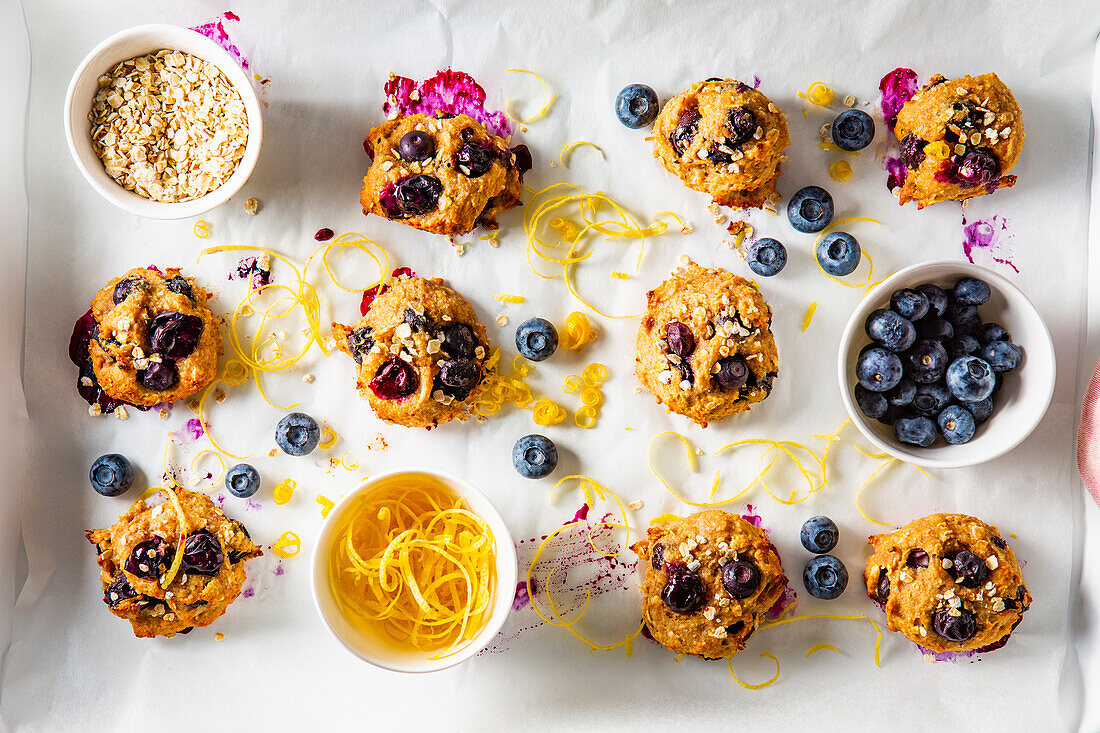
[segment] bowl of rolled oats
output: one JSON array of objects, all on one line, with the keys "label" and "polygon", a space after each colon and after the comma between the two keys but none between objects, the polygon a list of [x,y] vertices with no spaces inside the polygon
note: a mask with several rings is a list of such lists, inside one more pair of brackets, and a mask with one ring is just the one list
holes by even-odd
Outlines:
[{"label": "bowl of rolled oats", "polygon": [[227,201],[242,188],[257,162],[262,140],[262,119],[259,99],[247,74],[229,54],[211,40],[191,30],[171,25],[142,25],[119,32],[92,49],[78,67],[69,84],[64,109],[64,121],[69,149],[84,178],[107,200],[132,214],[159,219],[180,219],[199,215]]}]

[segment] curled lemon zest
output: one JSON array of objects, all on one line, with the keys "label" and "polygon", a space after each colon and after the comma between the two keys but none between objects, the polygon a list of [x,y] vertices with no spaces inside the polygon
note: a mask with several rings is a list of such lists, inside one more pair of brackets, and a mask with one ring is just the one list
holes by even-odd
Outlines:
[{"label": "curled lemon zest", "polygon": [[830,104],[835,96],[835,91],[830,88],[823,82],[819,81],[815,81],[809,86],[805,92],[798,92],[798,96],[803,97],[812,103],[819,106],[826,106]]},{"label": "curled lemon zest", "polygon": [[324,495],[318,495],[316,498],[316,502],[320,505],[322,518],[326,518],[331,510],[335,505],[333,501]]},{"label": "curled lemon zest", "polygon": [[286,478],[273,489],[273,502],[278,505],[285,505],[290,501],[298,484],[292,479]]},{"label": "curled lemon zest", "polygon": [[857,509],[865,519],[875,524],[888,527],[893,527],[894,525],[870,517],[862,507],[860,501],[861,496],[865,488],[886,468],[897,462],[897,458],[891,458],[882,462],[864,481],[860,486],[856,493],[855,504]]},{"label": "curled lemon zest", "polygon": [[340,465],[345,469],[350,472],[352,472],[359,469],[360,463],[355,461],[349,462],[347,460],[349,454],[346,450],[340,460]]},{"label": "curled lemon zest", "polygon": [[611,277],[617,279],[628,279],[628,274],[624,272],[616,271],[611,271]]},{"label": "curled lemon zest", "polygon": [[609,373],[607,368],[604,364],[597,362],[593,362],[585,367],[582,371],[581,376],[585,384],[590,386],[595,387],[603,383],[608,377]]},{"label": "curled lemon zest", "polygon": [[559,152],[559,164],[564,168],[568,167],[568,160],[575,149],[582,146],[586,146],[592,148],[599,154],[602,159],[606,160],[606,156],[602,148],[590,142],[583,140],[578,140],[566,144]]},{"label": "curled lemon zest", "polygon": [[512,121],[518,124],[528,124],[536,121],[544,117],[549,111],[554,102],[558,98],[556,94],[551,96],[547,85],[544,79],[538,74],[530,70],[517,68],[508,69],[509,72],[515,72],[527,74],[532,76],[539,81],[542,87],[543,95],[543,103],[539,111],[531,117],[524,119],[513,117],[510,111],[513,102],[512,97],[505,101],[504,109],[505,115]]},{"label": "curled lemon zest", "polygon": [[562,388],[565,393],[575,393],[579,391],[581,384],[580,378],[576,375],[570,375],[563,381]]},{"label": "curled lemon zest", "polygon": [[504,293],[494,293],[492,298],[501,302],[508,303],[522,303],[526,300],[524,296]]},{"label": "curled lemon zest", "polygon": [[[349,293],[359,293],[381,284],[390,272],[390,261],[387,251],[380,245],[361,234],[354,232],[346,232],[319,246],[310,256],[301,272],[307,273],[312,262],[319,255],[322,266],[335,286]],[[329,256],[334,250],[337,259],[349,250],[356,250],[365,254],[373,260],[378,269],[378,278],[362,286],[350,287],[343,285],[333,271],[329,261]]]},{"label": "curled lemon zest", "polygon": [[824,643],[819,643],[809,648],[806,653],[806,658],[809,658],[812,653],[823,650],[829,650],[839,655],[839,650],[835,645]]},{"label": "curled lemon zest", "polygon": [[209,224],[206,220],[201,220],[196,221],[193,228],[193,232],[195,236],[201,239],[209,238],[210,232]]},{"label": "curled lemon zest", "polygon": [[335,431],[331,427],[327,426],[322,430],[321,439],[316,446],[325,450],[332,448],[338,440],[338,437]]},{"label": "curled lemon zest", "polygon": [[559,333],[559,346],[566,349],[579,351],[584,346],[597,338],[598,334],[591,326],[587,317],[583,312],[575,311],[568,315],[563,327]]},{"label": "curled lemon zest", "polygon": [[[879,283],[872,282],[874,269],[873,261],[866,248],[861,246],[862,253],[861,260],[866,260],[868,264],[868,273],[866,278],[862,283],[856,284],[850,283],[825,271],[815,256],[814,260],[819,270],[829,278],[847,287],[858,289],[870,288]],[[885,225],[880,221],[867,217],[848,217],[834,222],[821,232],[815,241],[811,251],[816,253],[818,246],[826,236],[844,224],[855,222],[872,222],[885,229]]]},{"label": "curled lemon zest", "polygon": [[291,531],[285,531],[272,545],[273,552],[278,556],[285,559],[291,558],[299,554],[301,547],[301,542],[299,536],[295,533]]},{"label": "curled lemon zest", "polygon": [[850,179],[853,174],[853,170],[849,162],[845,160],[840,160],[831,164],[828,171],[831,178],[835,181],[840,182],[844,182]]},{"label": "curled lemon zest", "polygon": [[801,331],[804,333],[810,325],[818,304],[817,300],[809,304],[801,324]]},{"label": "curled lemon zest", "polygon": [[206,493],[220,484],[224,478],[227,471],[227,467],[223,458],[218,452],[208,449],[203,449],[194,455],[190,463],[190,470],[194,471],[197,463],[205,456],[210,455],[214,457],[218,462],[220,469],[217,474],[212,474],[210,485],[203,489],[195,488],[189,490],[199,493]]},{"label": "curled lemon zest", "polygon": [[569,413],[566,410],[545,397],[543,397],[534,402],[532,406],[532,418],[535,423],[541,426],[554,425],[561,423]]},{"label": "curled lemon zest", "polygon": [[767,657],[773,660],[775,664],[775,673],[770,679],[762,683],[756,684],[751,684],[741,681],[734,672],[732,666],[732,657],[727,658],[727,663],[730,674],[739,685],[747,689],[759,689],[767,687],[774,683],[779,678],[780,672],[780,664],[777,658],[769,652],[762,652],[760,655],[761,658]]}]

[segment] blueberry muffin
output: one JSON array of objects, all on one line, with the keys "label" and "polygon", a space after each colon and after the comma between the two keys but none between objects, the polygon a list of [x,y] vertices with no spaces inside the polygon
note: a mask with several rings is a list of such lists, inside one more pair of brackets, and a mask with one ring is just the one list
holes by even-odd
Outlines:
[{"label": "blueberry muffin", "polygon": [[649,527],[646,538],[631,546],[644,573],[642,585],[642,618],[653,639],[675,652],[712,659],[731,656],[742,650],[767,613],[783,595],[787,580],[774,547],[763,532],[738,515],[718,510],[707,510],[679,519],[673,523]]},{"label": "blueberry muffin", "polygon": [[774,194],[784,152],[790,141],[785,115],[772,101],[759,91],[739,81],[713,79],[697,83],[666,103],[654,123],[655,155],[667,170],[680,178],[687,187],[710,194],[715,203],[736,208],[759,208]]},{"label": "blueberry muffin", "polygon": [[92,375],[82,373],[81,385],[88,388],[94,382],[107,395],[115,400],[143,407],[184,399],[200,391],[214,379],[223,346],[217,320],[206,305],[210,295],[191,278],[183,275],[175,267],[166,270],[135,268],[114,279],[95,295],[91,304],[92,325],[88,348]]},{"label": "blueberry muffin", "polygon": [[369,305],[369,311],[352,327],[333,322],[332,331],[337,347],[355,359],[358,390],[368,401],[377,416],[385,421],[409,427],[433,427],[464,415],[467,402],[475,393],[488,371],[489,344],[484,326],[479,322],[470,304],[457,292],[445,286],[441,279],[426,279],[402,273],[389,281]]},{"label": "blueberry muffin", "polygon": [[365,143],[374,157],[363,182],[360,201],[365,214],[374,214],[399,221],[417,229],[444,235],[464,235],[480,225],[489,230],[498,228],[495,217],[500,212],[520,205],[521,179],[532,163],[529,151],[522,145],[509,149],[507,140],[493,135],[480,123],[464,114],[451,117],[439,112],[435,118],[419,114],[396,117],[371,130]]},{"label": "blueberry muffin", "polygon": [[[242,524],[229,518],[206,496],[177,487],[163,490],[155,496],[168,495],[166,500],[153,506],[140,499],[109,528],[84,531],[87,539],[96,546],[105,602],[112,613],[131,622],[136,637],[172,636],[190,631],[195,627],[208,625],[221,616],[238,596],[245,578],[244,561],[262,555]],[[177,557],[182,537],[182,559]]]},{"label": "blueberry muffin", "polygon": [[905,181],[897,192],[900,205],[915,200],[919,208],[945,200],[960,200],[991,193],[997,189],[1015,185],[1016,175],[1009,175],[1020,155],[1025,137],[1021,111],[1011,92],[993,72],[975,77],[967,76],[949,80],[938,74],[904,105],[898,114],[895,134],[900,143],[900,160],[907,170]]},{"label": "blueberry muffin", "polygon": [[719,268],[704,268],[689,260],[688,267],[680,269],[655,289],[647,293],[647,308],[640,325],[636,341],[635,373],[645,388],[670,410],[690,418],[704,427],[710,422],[750,408],[767,397],[778,374],[778,353],[770,328],[772,310],[754,284]]},{"label": "blueberry muffin", "polygon": [[883,606],[890,630],[900,632],[911,641],[932,652],[988,651],[1002,646],[1019,623],[1032,601],[1013,552],[996,528],[965,514],[934,514],[914,521],[891,534],[873,535],[868,539],[873,551],[867,562],[865,577],[868,596]]}]

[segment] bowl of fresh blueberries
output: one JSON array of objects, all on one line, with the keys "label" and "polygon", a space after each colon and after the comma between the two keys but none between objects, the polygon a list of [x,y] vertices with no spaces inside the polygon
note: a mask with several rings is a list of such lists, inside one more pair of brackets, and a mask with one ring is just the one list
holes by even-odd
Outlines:
[{"label": "bowl of fresh blueberries", "polygon": [[939,261],[914,265],[897,272],[872,289],[856,309],[844,329],[838,352],[838,376],[841,396],[854,424],[871,443],[894,457],[918,465],[941,468],[976,465],[999,457],[1021,443],[1040,422],[1051,400],[1055,382],[1055,355],[1049,332],[1038,311],[1021,290],[999,274],[969,262]]}]

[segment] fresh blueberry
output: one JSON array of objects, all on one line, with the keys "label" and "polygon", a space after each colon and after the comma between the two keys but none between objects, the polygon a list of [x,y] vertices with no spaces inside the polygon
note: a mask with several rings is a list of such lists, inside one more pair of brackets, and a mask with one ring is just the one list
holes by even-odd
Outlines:
[{"label": "fresh blueberry", "polygon": [[909,321],[916,321],[926,316],[929,310],[929,300],[923,293],[913,289],[906,288],[895,291],[892,295],[890,301],[890,309]]},{"label": "fresh blueberry", "polygon": [[240,498],[252,497],[260,487],[260,475],[254,467],[245,463],[241,463],[234,466],[227,471],[225,477],[225,484],[230,493]]},{"label": "fresh blueberry", "polygon": [[763,277],[769,277],[778,274],[785,266],[787,262],[787,252],[783,244],[772,238],[761,238],[751,244],[747,254],[747,264],[754,273]]},{"label": "fresh blueberry", "polygon": [[473,356],[477,345],[474,333],[471,327],[465,324],[457,323],[451,323],[443,327],[442,349],[450,356],[467,357]]},{"label": "fresh blueberry", "polygon": [[179,374],[174,362],[166,359],[160,362],[150,362],[145,370],[139,370],[136,374],[138,382],[147,389],[154,391],[165,391],[176,385],[179,380]]},{"label": "fresh blueberry", "polygon": [[547,320],[535,317],[525,321],[516,329],[515,340],[516,347],[520,354],[532,361],[542,361],[550,357],[556,350],[558,343],[558,334],[554,325]]},{"label": "fresh blueberry", "polygon": [[833,555],[821,554],[813,557],[806,564],[803,575],[803,579],[806,590],[814,597],[825,600],[831,600],[840,596],[845,589],[848,582],[848,571],[842,562]]},{"label": "fresh blueberry", "polygon": [[674,130],[670,135],[670,142],[671,146],[678,156],[682,156],[693,141],[698,131],[698,126],[701,116],[696,108],[691,108],[682,113]]},{"label": "fresh blueberry", "polygon": [[693,333],[688,326],[678,321],[672,321],[666,325],[666,340],[669,352],[683,359],[687,359],[695,350],[695,341]]},{"label": "fresh blueberry", "polygon": [[912,403],[916,395],[917,389],[916,385],[910,377],[903,376],[897,385],[884,394],[890,406],[899,407],[904,407]]},{"label": "fresh blueberry", "polygon": [[927,142],[915,134],[911,133],[903,138],[900,143],[900,148],[899,157],[902,163],[910,170],[915,170],[926,157],[924,149]]},{"label": "fresh blueberry", "polygon": [[749,558],[739,558],[728,561],[721,569],[721,577],[723,586],[732,597],[738,599],[744,599],[749,597],[759,588],[761,581],[761,573],[755,564]]},{"label": "fresh blueberry", "polygon": [[874,137],[875,127],[873,119],[866,113],[860,110],[850,109],[838,115],[832,124],[831,130],[833,142],[842,150],[851,151],[861,150],[869,145]]},{"label": "fresh blueberry", "polygon": [[112,297],[113,303],[117,305],[122,302],[135,290],[144,289],[145,285],[144,279],[139,277],[131,277],[120,280],[116,285],[113,291]]},{"label": "fresh blueberry", "polygon": [[286,453],[293,456],[300,456],[307,455],[315,449],[320,439],[320,428],[315,419],[305,413],[295,412],[287,415],[281,419],[277,425],[275,433],[275,440],[278,446]]},{"label": "fresh blueberry", "polygon": [[171,291],[184,296],[194,302],[194,294],[193,289],[189,281],[180,275],[176,275],[166,281],[166,287]]},{"label": "fresh blueberry", "polygon": [[880,347],[876,347],[869,350],[857,360],[856,371],[856,376],[860,384],[870,391],[879,392],[884,392],[896,386],[901,380],[903,373],[901,360],[896,354]]},{"label": "fresh blueberry", "polygon": [[653,122],[659,111],[660,107],[657,95],[651,87],[643,84],[630,84],[622,89],[617,96],[615,108],[619,121],[626,126],[633,129],[639,129]]},{"label": "fresh blueberry", "polygon": [[995,384],[995,373],[989,363],[980,358],[972,356],[959,357],[949,365],[946,374],[946,384],[956,399],[965,402],[977,402],[985,399],[993,393]]},{"label": "fresh blueberry", "polygon": [[1023,357],[1023,351],[1019,346],[1009,341],[994,341],[981,348],[980,356],[991,365],[996,372],[1003,373],[1012,371],[1020,365]]},{"label": "fresh blueberry", "polygon": [[990,286],[979,278],[961,278],[956,284],[952,292],[955,302],[964,305],[979,306],[984,304],[989,300],[991,293]]},{"label": "fresh blueberry", "polygon": [[1000,163],[991,149],[987,147],[982,147],[967,152],[959,163],[954,172],[954,178],[959,185],[966,187],[972,187],[991,184],[996,180],[1000,173]]},{"label": "fresh blueberry", "polygon": [[381,365],[369,385],[373,393],[381,399],[392,400],[399,400],[409,396],[419,390],[419,378],[411,365],[400,358],[395,357],[388,360]]},{"label": "fresh blueberry", "polygon": [[704,605],[706,598],[706,594],[699,576],[690,570],[684,562],[667,562],[664,567],[668,579],[661,592],[661,599],[672,612],[683,614],[694,612]]},{"label": "fresh blueberry", "polygon": [[403,135],[398,144],[398,151],[402,159],[409,162],[417,162],[424,161],[432,157],[435,152],[435,145],[431,136],[421,130],[411,130]]},{"label": "fresh blueberry", "polygon": [[857,268],[861,259],[861,249],[857,240],[851,235],[845,232],[836,231],[827,235],[817,247],[816,256],[819,264],[826,273],[838,277],[849,275]]},{"label": "fresh blueberry", "polygon": [[747,382],[751,373],[747,364],[742,356],[738,355],[723,358],[718,361],[718,370],[714,376],[720,387],[726,390],[737,390],[744,386]]},{"label": "fresh blueberry", "polygon": [[895,352],[904,352],[911,348],[916,340],[917,333],[913,323],[891,310],[877,309],[870,314],[865,322],[865,330],[868,336],[876,343],[883,347]]},{"label": "fresh blueberry", "polygon": [[976,425],[973,415],[963,407],[956,405],[949,405],[937,415],[937,423],[941,433],[947,442],[953,444],[962,444],[968,442],[974,437]]},{"label": "fresh blueberry", "polygon": [[909,352],[902,357],[903,364],[906,374],[918,383],[933,383],[942,379],[949,363],[947,352],[943,346],[938,341],[927,339],[916,343]]},{"label": "fresh blueberry", "polygon": [[1011,339],[1009,334],[1003,326],[993,322],[983,324],[979,329],[977,335],[977,341],[983,346],[995,341],[1010,341]]},{"label": "fresh blueberry", "polygon": [[839,530],[836,524],[828,517],[819,515],[811,518],[802,525],[800,533],[800,539],[804,548],[811,553],[820,554],[829,553],[836,545],[839,538]]},{"label": "fresh blueberry", "polygon": [[223,564],[225,559],[221,544],[215,535],[206,529],[198,529],[185,538],[182,568],[188,572],[200,575],[215,575]]},{"label": "fresh blueberry", "polygon": [[125,571],[139,578],[154,578],[159,576],[171,566],[175,554],[174,547],[162,537],[155,535],[137,543],[132,550],[125,563]]},{"label": "fresh blueberry", "polygon": [[922,416],[930,418],[936,417],[943,409],[949,405],[952,399],[951,393],[942,382],[927,384],[921,384],[916,387],[911,406],[913,411]]},{"label": "fresh blueberry", "polygon": [[917,415],[908,415],[897,419],[893,426],[893,432],[896,439],[903,443],[921,447],[930,446],[935,440],[937,433],[936,425],[930,418]]},{"label": "fresh blueberry", "polygon": [[915,289],[925,295],[929,302],[929,314],[936,317],[941,317],[945,314],[949,301],[946,293],[942,288],[930,283],[920,285]]},{"label": "fresh blueberry", "polygon": [[119,454],[107,454],[99,457],[92,464],[89,475],[92,486],[100,494],[106,496],[118,496],[124,493],[131,487],[134,477],[132,465],[127,458]]},{"label": "fresh blueberry", "polygon": [[512,452],[513,465],[521,476],[531,479],[540,479],[550,474],[556,467],[558,460],[558,453],[555,444],[543,435],[531,434],[520,438],[514,445]]},{"label": "fresh blueberry", "polygon": [[473,389],[480,383],[482,374],[480,365],[474,359],[454,358],[439,362],[439,371],[433,389],[438,389],[447,395],[457,400],[465,400]]},{"label": "fresh blueberry", "polygon": [[972,402],[960,402],[960,405],[964,407],[973,417],[976,425],[980,425],[990,417],[993,411],[993,402],[991,397],[988,397],[983,400]]},{"label": "fresh blueberry", "polygon": [[945,558],[951,561],[951,566],[948,570],[960,585],[971,588],[976,588],[985,584],[988,578],[989,570],[984,560],[970,551],[963,550]]},{"label": "fresh blueberry", "polygon": [[933,340],[944,342],[951,340],[954,336],[954,328],[948,320],[938,317],[926,317],[916,323],[917,334],[920,339]]},{"label": "fresh blueberry", "polygon": [[946,316],[953,326],[955,335],[972,335],[978,332],[982,323],[976,306],[953,302],[949,304]]},{"label": "fresh blueberry", "polygon": [[856,384],[854,391],[855,398],[857,405],[863,414],[870,418],[875,419],[882,417],[886,412],[889,406],[889,402],[882,392],[874,392],[864,388],[862,384]]},{"label": "fresh blueberry", "polygon": [[973,637],[977,631],[977,621],[973,614],[964,608],[954,609],[960,614],[953,617],[947,609],[936,611],[932,617],[932,623],[933,629],[938,635],[951,642],[962,643]]},{"label": "fresh blueberry", "polygon": [[197,346],[204,329],[204,320],[198,316],[166,311],[154,317],[148,326],[148,335],[153,353],[160,354],[171,359],[182,359],[190,355]]},{"label": "fresh blueberry", "polygon": [[469,178],[478,178],[484,175],[491,169],[494,158],[494,152],[485,145],[475,142],[467,142],[462,145],[455,155],[455,167]]},{"label": "fresh blueberry", "polygon": [[834,203],[831,195],[823,188],[811,185],[801,189],[793,195],[788,204],[787,211],[788,220],[793,228],[800,232],[807,233],[813,233],[821,231],[831,222],[834,212]]},{"label": "fresh blueberry", "polygon": [[960,335],[950,340],[945,346],[949,359],[953,360],[959,357],[974,354],[980,350],[981,346],[978,339],[971,335]]}]

